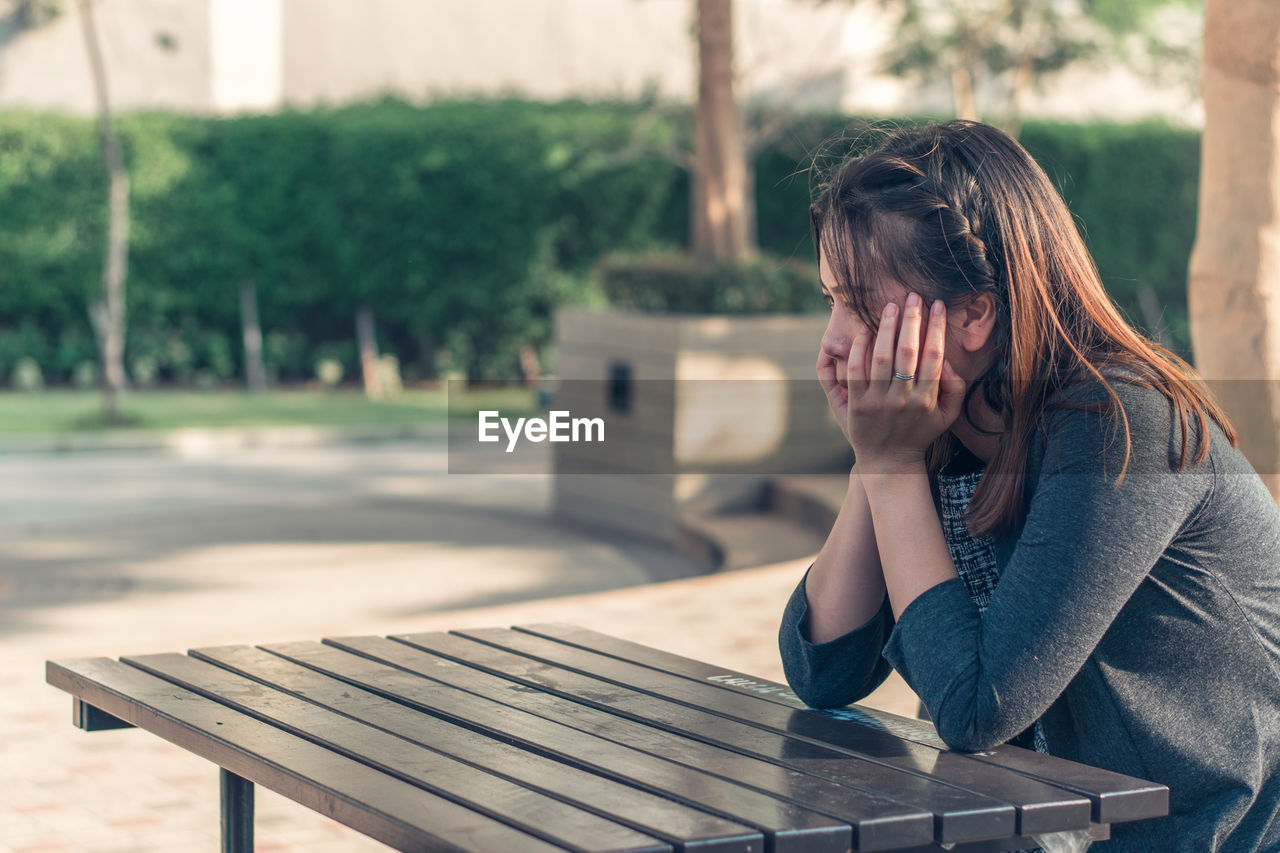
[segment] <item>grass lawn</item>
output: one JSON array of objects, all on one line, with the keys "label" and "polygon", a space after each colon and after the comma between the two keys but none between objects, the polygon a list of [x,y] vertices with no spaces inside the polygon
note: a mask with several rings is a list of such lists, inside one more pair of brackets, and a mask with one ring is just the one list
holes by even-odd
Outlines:
[{"label": "grass lawn", "polygon": [[[173,429],[189,427],[330,426],[386,425],[394,426],[446,421],[446,417],[473,418],[479,409],[498,409],[505,415],[526,416],[536,408],[534,392],[518,388],[487,389],[458,393],[455,386],[451,405],[446,389],[408,390],[388,401],[372,402],[360,390],[274,390],[258,394],[227,390],[203,392],[158,390],[129,392],[124,398],[122,408],[128,429]],[[13,435],[103,431],[101,419],[102,397],[99,392],[48,390],[36,392],[0,392],[0,434]]]}]

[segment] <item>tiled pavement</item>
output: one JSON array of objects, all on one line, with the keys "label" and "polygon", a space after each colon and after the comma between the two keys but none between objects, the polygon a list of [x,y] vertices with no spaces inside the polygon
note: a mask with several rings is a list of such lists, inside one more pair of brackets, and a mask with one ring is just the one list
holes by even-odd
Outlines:
[{"label": "tiled pavement", "polygon": [[[547,621],[567,621],[779,681],[776,630],[781,607],[809,561],[805,559],[727,573],[645,584],[646,571],[622,550],[538,523],[546,494],[527,478],[487,492],[447,486],[472,517],[503,527],[529,525],[515,540],[464,536],[459,518],[445,519],[450,535],[443,546],[426,530],[413,542],[391,542],[378,530],[361,542],[323,543],[258,541],[184,548],[167,541],[162,558],[131,550],[103,569],[141,581],[109,596],[42,605],[28,622],[0,634],[0,853],[214,851],[218,849],[218,780],[216,767],[143,731],[131,730],[84,733],[71,726],[71,698],[43,682],[43,663],[47,658],[171,651],[212,644],[316,638],[329,635],[380,634]],[[383,846],[266,790],[258,789],[256,828],[258,851],[385,851]],[[407,585],[442,583],[422,566],[445,556],[478,575],[489,566],[498,585],[514,586],[529,601],[433,612],[404,606]],[[4,530],[0,583],[16,559],[97,559],[115,543],[107,528],[124,525],[119,517],[92,518],[82,513],[64,527],[99,534],[74,541],[49,535],[57,520]],[[900,681],[892,681],[869,704],[909,715],[915,700]],[[385,514],[361,516],[361,506],[313,504],[311,510],[326,518],[385,525]],[[189,566],[217,580],[188,586],[158,583],[162,567]],[[416,473],[399,456],[372,480],[385,487],[394,472]],[[541,599],[539,591],[563,592],[576,586],[599,591]],[[484,590],[458,600],[473,602],[501,598],[500,591]],[[150,504],[134,516],[166,518],[162,510]],[[533,562],[537,571],[528,577],[510,568]],[[144,527],[160,539],[173,524]],[[298,468],[313,471],[316,458],[299,458]],[[502,513],[518,504],[523,514]]]}]

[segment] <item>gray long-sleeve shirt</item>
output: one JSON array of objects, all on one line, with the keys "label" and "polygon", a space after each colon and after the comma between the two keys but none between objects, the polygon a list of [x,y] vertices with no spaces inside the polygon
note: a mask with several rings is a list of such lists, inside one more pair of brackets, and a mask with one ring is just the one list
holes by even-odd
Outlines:
[{"label": "gray long-sleeve shirt", "polygon": [[[949,580],[921,594],[895,623],[887,601],[867,624],[826,644],[809,644],[804,582],[794,592],[784,615],[779,641],[787,677],[798,696],[817,708],[859,701],[883,682],[891,664],[923,699],[944,742],[959,750],[979,750],[1007,741],[1041,719],[1049,750],[1054,755],[1165,784],[1172,790],[1169,818],[1113,826],[1108,851],[1280,851],[1280,511],[1245,458],[1211,425],[1211,455],[1204,464],[1175,471],[1182,439],[1172,409],[1160,391],[1115,381],[1130,424],[1133,450],[1125,480],[1115,486],[1125,446],[1115,418],[1076,410],[1051,410],[1031,447],[1027,484],[1028,516],[1019,536],[995,542],[999,582],[981,618],[960,579]],[[1071,400],[1102,400],[1106,393],[1097,385],[1070,392]],[[1197,435],[1192,421],[1189,448],[1194,453]]]}]

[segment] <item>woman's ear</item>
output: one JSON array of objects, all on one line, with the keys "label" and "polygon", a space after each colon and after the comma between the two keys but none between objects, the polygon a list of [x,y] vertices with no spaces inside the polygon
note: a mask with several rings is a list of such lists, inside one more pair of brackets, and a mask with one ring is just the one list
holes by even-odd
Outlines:
[{"label": "woman's ear", "polygon": [[954,315],[949,332],[954,336],[966,352],[979,352],[992,338],[997,317],[996,304],[993,296],[985,291],[970,298],[957,308],[958,318]]}]

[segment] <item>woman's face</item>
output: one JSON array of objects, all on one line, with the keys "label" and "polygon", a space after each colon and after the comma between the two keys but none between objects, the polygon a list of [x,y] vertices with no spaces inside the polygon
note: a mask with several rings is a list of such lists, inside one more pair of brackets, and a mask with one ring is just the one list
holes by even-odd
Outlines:
[{"label": "woman's face", "polygon": [[[986,370],[992,356],[992,301],[985,295],[966,306],[948,307],[945,357],[955,372],[970,383]],[[863,321],[842,298],[840,289],[825,256],[820,256],[819,268],[820,286],[831,310],[829,321],[821,342],[821,355],[834,363],[840,385],[846,385],[847,361],[853,339],[863,327]],[[879,288],[879,299],[871,304],[875,316],[879,316],[885,304],[892,300],[902,309],[910,292],[908,288],[896,282],[885,282]],[[867,363],[863,367],[869,373],[873,347],[868,346],[866,352]],[[921,322],[920,345],[922,351],[928,324]],[[921,306],[927,320],[928,304]],[[874,336],[878,327],[874,326],[870,329]]]},{"label": "woman's face", "polygon": [[[853,339],[864,326],[864,322],[843,299],[832,271],[824,255],[820,260],[819,268],[820,286],[830,309],[830,318],[821,342],[821,353],[835,363],[837,382],[846,387],[847,363]],[[907,288],[895,282],[889,282],[880,288],[880,300],[872,305],[877,315],[890,300],[902,308],[909,293]],[[873,347],[867,346],[865,368],[869,373]],[[928,325],[921,323],[921,347]],[[949,340],[947,346],[948,359],[952,357],[953,342]],[[874,335],[877,327],[872,326],[871,331]],[[928,305],[923,308],[927,316]]]},{"label": "woman's face", "polygon": [[[969,301],[966,305],[948,309],[945,356],[952,368],[968,385],[986,370],[993,356],[994,343],[991,337],[994,321],[994,303],[988,294]],[[820,257],[819,273],[821,289],[831,309],[828,323],[822,338],[818,367],[819,375],[833,368],[836,381],[847,391],[847,365],[853,339],[864,326],[862,319],[843,301],[833,273],[824,257]],[[959,432],[954,431],[979,457],[989,460],[994,452],[990,436],[979,436],[962,422],[958,422]],[[905,286],[891,281],[880,287],[880,300],[871,306],[878,317],[885,304],[892,300],[901,308],[910,292]],[[998,430],[1003,427],[999,417],[984,410],[979,402],[977,411],[971,411],[985,429]],[[873,346],[867,346],[864,374],[869,374]],[[920,347],[922,351],[928,324],[922,322]],[[927,319],[928,306],[921,306]],[[870,329],[875,334],[878,326]]]}]

